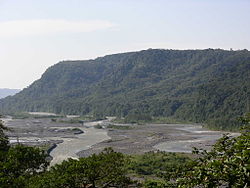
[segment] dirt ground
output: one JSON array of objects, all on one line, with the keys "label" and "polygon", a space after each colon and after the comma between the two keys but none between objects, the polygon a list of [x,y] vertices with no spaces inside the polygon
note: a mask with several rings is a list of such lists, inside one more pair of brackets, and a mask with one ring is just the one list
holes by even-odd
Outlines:
[{"label": "dirt ground", "polygon": [[[213,131],[209,131],[202,128],[198,125],[172,124],[147,124],[145,125],[130,125],[131,129],[127,130],[113,129],[107,129],[108,135],[112,138],[105,141],[94,145],[89,149],[77,153],[79,157],[83,157],[88,156],[94,153],[98,153],[107,147],[112,147],[116,151],[121,152],[127,154],[139,154],[151,151],[156,151],[160,149],[155,146],[161,143],[171,143],[173,148],[180,147],[180,152],[191,152],[192,148],[193,147],[209,149],[215,142],[215,140],[222,136],[223,132]],[[203,140],[199,138],[209,138]],[[185,148],[188,147],[188,149]]]},{"label": "dirt ground", "polygon": [[[216,140],[222,136],[225,132],[215,131],[211,131],[204,129],[199,125],[185,124],[147,124],[143,125],[121,124],[115,124],[107,120],[96,122],[89,122],[85,124],[85,126],[79,123],[66,123],[54,122],[46,118],[36,119],[32,119],[20,119],[7,121],[7,125],[12,131],[7,133],[11,142],[15,142],[17,138],[23,143],[29,145],[43,145],[43,144],[52,146],[55,151],[59,143],[61,147],[72,147],[73,141],[78,143],[74,147],[78,147],[76,152],[77,156],[82,157],[88,156],[94,153],[98,153],[107,147],[111,147],[116,151],[128,154],[139,154],[151,151],[155,151],[159,150],[169,152],[191,152],[193,147],[208,149],[214,144]],[[98,144],[97,142],[98,138],[98,134],[94,134],[91,138],[84,134],[77,134],[73,131],[69,131],[69,129],[79,128],[84,131],[98,132],[98,130],[94,131],[94,126],[98,124],[102,126],[102,132],[107,133],[106,139]],[[85,140],[84,139],[89,139],[89,142],[86,147],[83,147]],[[71,145],[66,143],[67,140],[73,140]],[[116,126],[115,127],[109,128],[110,123]]]}]

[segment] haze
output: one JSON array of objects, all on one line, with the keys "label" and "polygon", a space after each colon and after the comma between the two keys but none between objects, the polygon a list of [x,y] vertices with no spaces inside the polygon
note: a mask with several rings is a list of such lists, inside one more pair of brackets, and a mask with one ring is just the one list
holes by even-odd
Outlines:
[{"label": "haze", "polygon": [[35,1],[31,0],[0,0],[0,63],[1,67],[0,82],[0,88],[24,88],[30,85],[34,81],[40,78],[43,72],[50,66],[62,60],[69,60],[87,59],[120,52],[133,51],[150,48],[181,49],[195,49],[214,48],[231,49],[235,50],[242,49],[250,49],[250,40],[249,36],[250,30],[250,1],[246,0],[204,0],[200,1],[196,0],[89,0],[57,0],[53,1],[47,0],[39,0]]}]

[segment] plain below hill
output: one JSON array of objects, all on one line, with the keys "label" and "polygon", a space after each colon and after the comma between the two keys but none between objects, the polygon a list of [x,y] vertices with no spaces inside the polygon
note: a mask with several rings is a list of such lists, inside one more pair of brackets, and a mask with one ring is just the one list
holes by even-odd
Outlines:
[{"label": "plain below hill", "polygon": [[5,97],[14,95],[22,90],[18,89],[12,89],[4,88],[0,88],[0,99],[5,98]]},{"label": "plain below hill", "polygon": [[133,52],[110,55],[92,60],[76,61],[63,61],[47,69],[40,79],[36,81],[29,87],[14,96],[0,100],[0,113],[6,113],[20,111],[44,111],[65,114],[93,114],[97,116],[107,115],[114,116],[127,116],[133,114],[168,117],[195,122],[214,122],[222,129],[230,120],[243,114],[249,109],[250,59],[250,52],[246,50],[234,51],[229,51],[218,49],[194,50],[174,50],[150,49],[137,52]]}]

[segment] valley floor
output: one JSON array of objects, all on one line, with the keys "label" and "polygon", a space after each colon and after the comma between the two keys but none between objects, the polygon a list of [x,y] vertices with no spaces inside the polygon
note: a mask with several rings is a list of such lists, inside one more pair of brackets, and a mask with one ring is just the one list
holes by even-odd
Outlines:
[{"label": "valley floor", "polygon": [[[143,125],[129,124],[121,124],[113,123],[110,118],[106,120],[92,122],[78,123],[67,123],[58,121],[54,122],[53,119],[47,118],[29,118],[25,119],[5,119],[5,123],[12,131],[8,133],[11,143],[19,142],[28,145],[41,146],[48,150],[53,158],[51,165],[62,162],[64,160],[70,157],[75,158],[88,156],[94,153],[98,153],[107,147],[111,147],[115,150],[127,154],[139,154],[151,151],[155,151],[159,150],[169,152],[191,152],[193,147],[208,149],[214,144],[216,140],[220,138],[226,132],[216,131],[210,131],[201,127],[200,125],[184,124],[147,124]],[[230,133],[234,136],[240,135],[237,133]]]},{"label": "valley floor", "polygon": [[[98,153],[107,147],[112,147],[116,151],[128,154],[140,154],[151,151],[155,151],[159,150],[169,152],[181,152],[192,153],[192,147],[195,147],[209,150],[216,140],[220,138],[221,136],[227,132],[217,131],[211,131],[203,128],[199,125],[185,124],[156,124],[134,125],[125,125],[130,128],[123,130],[125,129],[119,129],[119,126],[124,127],[124,124],[116,124],[116,129],[108,129],[108,136],[112,137],[110,139],[94,145],[90,148],[82,151],[77,154],[81,157],[88,156],[94,153]],[[233,136],[239,135],[239,133],[229,133]]]}]

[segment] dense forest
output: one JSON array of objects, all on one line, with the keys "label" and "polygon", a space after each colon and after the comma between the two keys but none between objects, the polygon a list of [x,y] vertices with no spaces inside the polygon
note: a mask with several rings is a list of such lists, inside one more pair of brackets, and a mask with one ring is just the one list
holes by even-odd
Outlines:
[{"label": "dense forest", "polygon": [[250,52],[246,50],[234,51],[227,51],[219,49],[193,50],[171,50],[149,49],[142,51],[110,55],[92,60],[76,61],[63,61],[47,69],[40,79],[16,95],[0,100],[0,113],[4,114],[22,111],[42,111],[53,112],[61,114],[81,114],[79,115],[91,114],[98,116],[112,115],[123,117],[134,115],[145,117],[169,117],[182,120],[194,122],[206,122],[219,128],[225,127],[230,122],[232,126],[235,121],[232,117],[239,117],[249,110],[250,82]]}]

